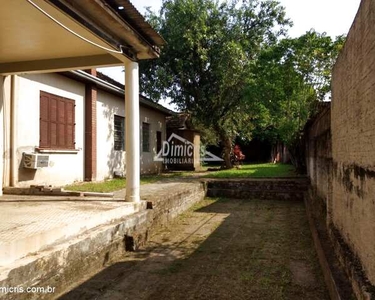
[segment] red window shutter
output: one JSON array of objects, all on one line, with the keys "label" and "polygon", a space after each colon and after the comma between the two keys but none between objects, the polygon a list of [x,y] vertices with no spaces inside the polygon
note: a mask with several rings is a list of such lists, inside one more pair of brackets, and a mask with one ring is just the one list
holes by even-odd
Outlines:
[{"label": "red window shutter", "polygon": [[57,130],[58,140],[58,148],[66,148],[66,131],[65,120],[66,114],[65,109],[65,100],[63,99],[58,99],[58,106],[57,110],[58,120],[58,126]]},{"label": "red window shutter", "polygon": [[75,147],[75,104],[73,100],[68,100],[68,98],[65,102],[66,128],[66,147],[70,149],[70,148],[74,149]]},{"label": "red window shutter", "polygon": [[58,115],[57,117],[58,109],[58,100],[57,98],[52,96],[51,98],[50,96],[50,112],[49,110],[50,116],[50,147],[53,148],[57,148],[58,146]]},{"label": "red window shutter", "polygon": [[49,116],[49,98],[47,94],[43,93],[41,93],[40,98],[40,139],[39,146],[42,147],[47,148],[45,147],[50,147],[50,136],[49,121],[50,123]]},{"label": "red window shutter", "polygon": [[75,101],[44,92],[41,91],[40,98],[40,148],[61,149],[75,149]]}]

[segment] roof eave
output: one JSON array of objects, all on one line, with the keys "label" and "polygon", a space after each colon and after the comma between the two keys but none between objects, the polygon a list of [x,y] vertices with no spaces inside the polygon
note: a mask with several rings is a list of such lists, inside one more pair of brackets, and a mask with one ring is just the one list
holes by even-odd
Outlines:
[{"label": "roof eave", "polygon": [[[105,81],[84,71],[78,70],[73,71],[60,73],[71,78],[75,79],[79,79],[85,82],[89,82],[95,84],[100,88],[106,91],[121,97],[125,97],[125,93],[124,89],[112,84]],[[168,109],[157,103],[156,103],[140,94],[139,97],[139,102],[141,106],[145,107],[150,108],[157,111],[162,113],[167,116],[170,116],[176,113]]]},{"label": "roof eave", "polygon": [[[131,24],[130,20],[126,20],[126,15],[120,13],[113,8],[113,0],[74,1],[76,0],[46,0],[58,9],[92,32],[113,48],[122,50],[124,56],[134,61],[145,59],[154,59],[160,57],[160,48],[164,43],[158,43],[146,34]],[[140,14],[131,4],[130,11],[136,14]],[[141,24],[147,24],[151,27],[144,18],[137,21]],[[162,39],[154,30],[154,35],[158,36]]]}]

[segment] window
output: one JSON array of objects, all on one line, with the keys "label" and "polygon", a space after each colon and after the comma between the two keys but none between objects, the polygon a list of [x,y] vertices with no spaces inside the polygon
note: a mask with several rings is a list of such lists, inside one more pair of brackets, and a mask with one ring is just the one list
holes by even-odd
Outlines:
[{"label": "window", "polygon": [[157,152],[158,154],[161,150],[162,148],[162,133],[161,131],[157,131],[156,142],[157,140]]},{"label": "window", "polygon": [[75,149],[75,102],[76,101],[41,91],[40,94],[40,138],[39,147],[47,149]]},{"label": "window", "polygon": [[119,151],[125,150],[125,118],[121,116],[115,115],[114,116],[114,150]]},{"label": "window", "polygon": [[145,152],[150,152],[150,145],[149,141],[150,137],[150,124],[143,122],[142,125],[142,151]]}]

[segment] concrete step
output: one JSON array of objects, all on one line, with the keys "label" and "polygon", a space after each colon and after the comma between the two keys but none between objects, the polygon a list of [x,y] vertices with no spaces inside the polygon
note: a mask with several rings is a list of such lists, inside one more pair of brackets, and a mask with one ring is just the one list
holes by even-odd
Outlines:
[{"label": "concrete step", "polygon": [[220,189],[208,189],[207,196],[210,197],[221,197],[239,199],[246,199],[250,200],[254,199],[261,200],[290,200],[303,201],[304,197],[304,192],[296,191],[290,191],[286,192],[281,190],[279,191],[271,191],[273,192],[265,191],[256,191],[242,190]]},{"label": "concrete step", "polygon": [[45,196],[68,197],[98,197],[113,198],[114,193],[109,193],[87,192],[73,191],[65,190],[62,188],[55,188],[48,186],[32,186],[28,187],[4,187],[3,190],[4,195],[20,195],[41,196]]},{"label": "concrete step", "polygon": [[308,188],[309,184],[309,180],[304,177],[300,177],[296,178],[267,178],[245,179],[228,179],[230,180],[219,179],[207,180],[207,196],[212,197],[221,197],[245,199],[278,200],[296,200],[300,201],[304,199],[304,195]]}]

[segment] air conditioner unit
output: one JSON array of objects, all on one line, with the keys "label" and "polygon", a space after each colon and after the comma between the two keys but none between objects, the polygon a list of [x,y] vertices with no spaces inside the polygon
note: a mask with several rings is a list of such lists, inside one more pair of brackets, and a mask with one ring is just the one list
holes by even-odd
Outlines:
[{"label": "air conditioner unit", "polygon": [[48,167],[49,163],[49,155],[34,154],[24,153],[23,154],[23,166],[24,168],[35,169],[41,168]]}]

